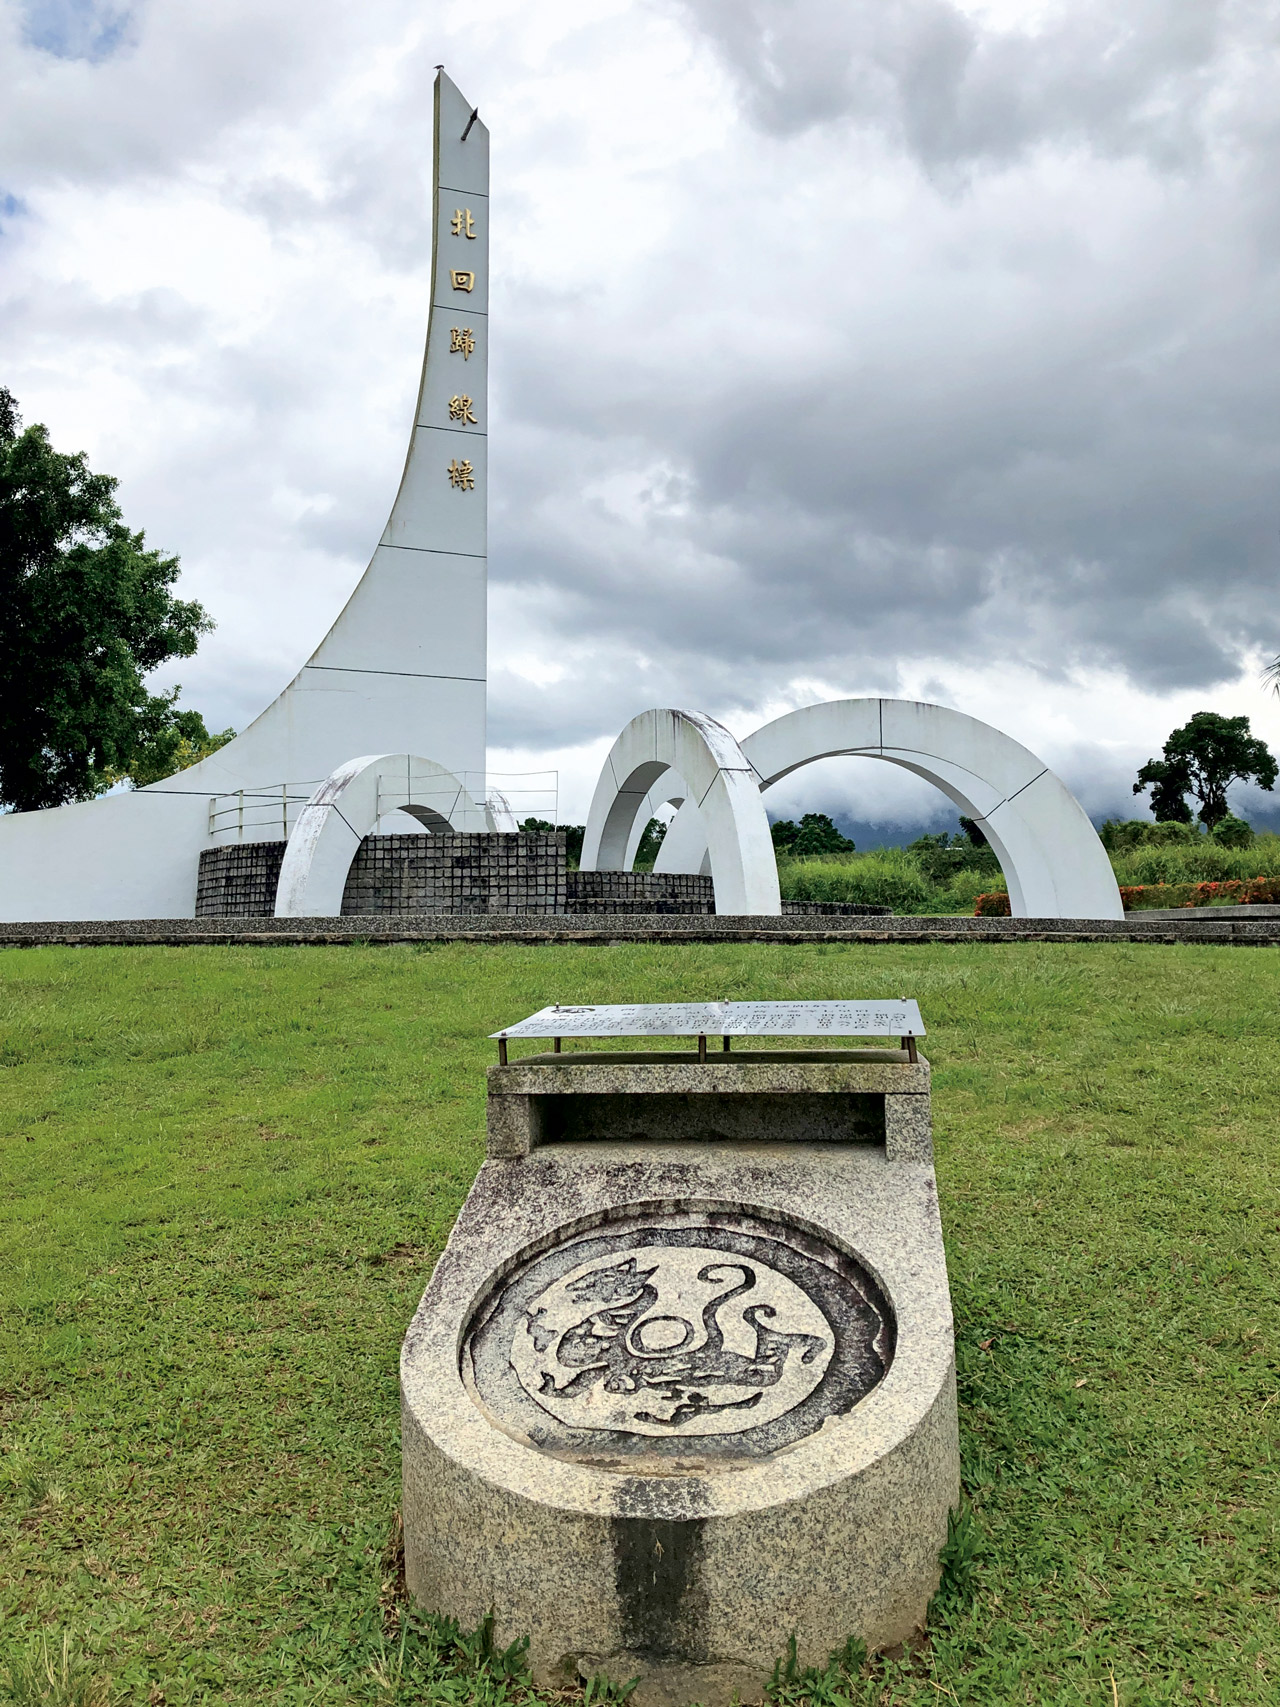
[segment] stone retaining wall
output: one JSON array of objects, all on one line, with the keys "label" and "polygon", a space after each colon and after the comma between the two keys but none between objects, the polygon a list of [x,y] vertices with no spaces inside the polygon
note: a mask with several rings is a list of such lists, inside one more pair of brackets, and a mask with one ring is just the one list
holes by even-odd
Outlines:
[{"label": "stone retaining wall", "polygon": [[[421,914],[562,914],[566,908],[566,875],[564,832],[548,833],[369,836],[362,841],[348,873],[342,904],[342,915]],[[237,843],[205,850],[200,856],[195,913],[196,918],[268,917],[274,914],[277,882],[286,844],[283,840]]]},{"label": "stone retaining wall", "polygon": [[[343,894],[342,916],[448,914],[520,916],[562,915],[712,915],[715,910],[712,879],[699,875],[568,871],[564,832],[525,834],[400,835],[364,838],[353,860]],[[195,914],[198,919],[271,917],[285,841],[234,843],[206,850],[200,857]]]}]

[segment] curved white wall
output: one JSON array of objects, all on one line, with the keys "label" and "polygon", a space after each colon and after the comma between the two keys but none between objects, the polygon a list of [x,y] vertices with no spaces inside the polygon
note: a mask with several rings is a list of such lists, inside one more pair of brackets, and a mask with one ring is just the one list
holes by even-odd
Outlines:
[{"label": "curved white wall", "polygon": [[674,772],[696,806],[715,885],[719,913],[778,916],[781,910],[775,855],[755,771],[728,730],[704,714],[670,709],[644,712],[625,726],[606,759],[588,816],[581,859],[582,870],[624,869],[634,855],[634,846],[650,815],[650,788],[667,773]]},{"label": "curved white wall", "polygon": [[[399,491],[374,556],[337,620],[293,681],[240,736],[203,762],[146,789],[42,812],[0,814],[0,918],[10,920],[193,917],[199,853],[208,846],[210,797],[289,785],[291,795],[306,794],[355,752],[427,750],[474,793],[483,794],[486,757],[487,414],[489,135],[455,85],[439,72],[435,92],[434,240],[428,333],[414,423]],[[451,420],[448,402],[459,393],[471,398],[474,422]],[[471,209],[473,237],[452,233],[454,205]],[[451,484],[448,465],[469,462],[472,486]],[[455,325],[471,333],[470,355],[450,349]],[[247,829],[247,839],[273,839],[282,831],[276,823]],[[454,288],[454,272],[472,275],[471,289]]]},{"label": "curved white wall", "polygon": [[365,756],[350,761],[325,779],[304,807],[289,836],[277,886],[275,916],[299,918],[339,917],[346,880],[357,850],[391,804],[434,831],[482,832],[491,827],[484,813],[454,775],[432,761],[407,754]]},{"label": "curved white wall", "polygon": [[[825,757],[846,755],[879,758],[913,772],[940,787],[963,813],[981,825],[999,859],[1008,884],[1012,914],[1019,917],[1120,919],[1124,910],[1110,862],[1086,814],[1062,782],[1027,748],[989,725],[945,707],[902,700],[862,699],[825,702],[788,713],[746,737],[740,746],[763,789],[803,765]],[[661,847],[655,869],[670,872],[703,870],[707,839],[695,808],[686,801]],[[653,779],[653,799],[663,794],[663,781]]]}]

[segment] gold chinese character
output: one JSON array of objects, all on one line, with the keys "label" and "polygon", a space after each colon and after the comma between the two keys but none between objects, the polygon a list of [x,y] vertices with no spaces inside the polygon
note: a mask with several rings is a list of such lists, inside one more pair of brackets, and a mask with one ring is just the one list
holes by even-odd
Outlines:
[{"label": "gold chinese character", "polygon": [[477,418],[473,412],[472,399],[468,396],[453,396],[449,403],[449,419],[464,424],[478,424]]},{"label": "gold chinese character", "polygon": [[465,360],[469,360],[470,354],[475,350],[475,339],[472,329],[452,327],[451,334],[450,353],[462,353]]},{"label": "gold chinese character", "polygon": [[471,209],[456,209],[452,218],[451,227],[452,235],[474,240],[475,234]]},{"label": "gold chinese character", "polygon": [[458,291],[465,291],[470,292],[474,289],[475,275],[473,271],[465,270],[455,270],[451,269],[450,274],[453,290]]},{"label": "gold chinese character", "polygon": [[449,464],[447,471],[451,487],[461,490],[469,490],[474,488],[475,484],[473,467],[469,459],[460,461],[456,459]]}]

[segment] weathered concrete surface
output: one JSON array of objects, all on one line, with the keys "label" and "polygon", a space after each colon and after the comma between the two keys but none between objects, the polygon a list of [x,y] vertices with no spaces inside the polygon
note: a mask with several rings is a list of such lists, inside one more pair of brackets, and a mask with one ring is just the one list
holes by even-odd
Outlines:
[{"label": "weathered concrete surface", "polygon": [[[404,1343],[402,1370],[406,1568],[413,1596],[470,1624],[494,1610],[498,1641],[530,1634],[534,1676],[546,1685],[600,1670],[622,1681],[642,1673],[640,1701],[659,1707],[756,1699],[793,1630],[802,1663],[820,1663],[852,1633],[880,1648],[907,1639],[923,1622],[959,1477],[952,1324],[933,1171],[927,1160],[893,1160],[877,1142],[617,1143],[601,1137],[556,1143],[485,1162]],[[755,1267],[758,1297],[773,1297],[778,1308],[739,1316],[798,1344],[805,1336],[785,1331],[785,1277],[820,1264],[827,1288],[852,1285],[853,1315],[826,1304],[835,1370],[849,1334],[884,1315],[873,1375],[835,1399],[785,1351],[782,1379],[797,1379],[802,1399],[775,1422],[734,1428],[731,1404],[676,1407],[677,1429],[655,1415],[645,1437],[567,1429],[542,1404],[573,1415],[575,1380],[564,1347],[579,1329],[533,1341],[564,1367],[542,1387],[517,1367],[530,1351],[501,1355],[512,1322],[550,1322],[545,1301],[610,1277],[633,1288],[656,1274],[663,1248],[679,1258],[715,1241],[727,1255],[697,1275],[726,1281],[754,1265],[733,1251],[778,1251]],[[911,1074],[922,1087],[902,1100],[926,1108],[928,1069],[893,1060],[898,1051],[867,1051],[890,1060],[765,1063],[516,1063],[491,1075],[496,1116],[551,1075],[576,1083],[684,1082],[691,1071],[719,1084],[728,1075],[824,1075],[845,1085],[861,1076]],[[670,1333],[666,1302],[652,1303],[648,1326]],[[739,1091],[690,1091],[688,1100],[751,1099]],[[643,1260],[614,1259],[634,1241]],[[650,1382],[656,1407],[672,1398]],[[544,1268],[563,1275],[542,1291]],[[614,1399],[635,1407],[621,1382]]]},{"label": "weathered concrete surface", "polygon": [[889,1142],[892,1159],[932,1162],[929,1065],[926,1060],[911,1064],[905,1051],[893,1049],[743,1050],[722,1053],[711,1048],[704,1064],[691,1051],[605,1052],[575,1048],[563,1054],[541,1053],[488,1069],[490,1156],[519,1156],[550,1140],[608,1137],[616,1141],[768,1141]]}]

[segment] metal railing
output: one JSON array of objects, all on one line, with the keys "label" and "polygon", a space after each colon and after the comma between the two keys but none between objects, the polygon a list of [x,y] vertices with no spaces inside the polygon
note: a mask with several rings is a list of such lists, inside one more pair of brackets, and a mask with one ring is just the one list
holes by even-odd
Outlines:
[{"label": "metal railing", "polygon": [[[287,840],[297,818],[319,784],[319,780],[273,783],[212,796],[209,802],[208,832],[212,840]],[[496,829],[514,829],[520,821],[531,818],[558,824],[558,770],[518,773],[463,773],[457,778],[466,794],[486,810]],[[396,777],[381,777],[377,785],[377,819],[415,806],[430,820],[440,820],[430,828],[443,828],[455,815],[460,799],[458,787],[434,774],[408,766],[403,783]]]},{"label": "metal railing", "polygon": [[310,798],[319,782],[269,784],[212,796],[209,805],[209,834],[211,838],[243,840],[248,830],[250,840],[287,839],[300,811]]}]

